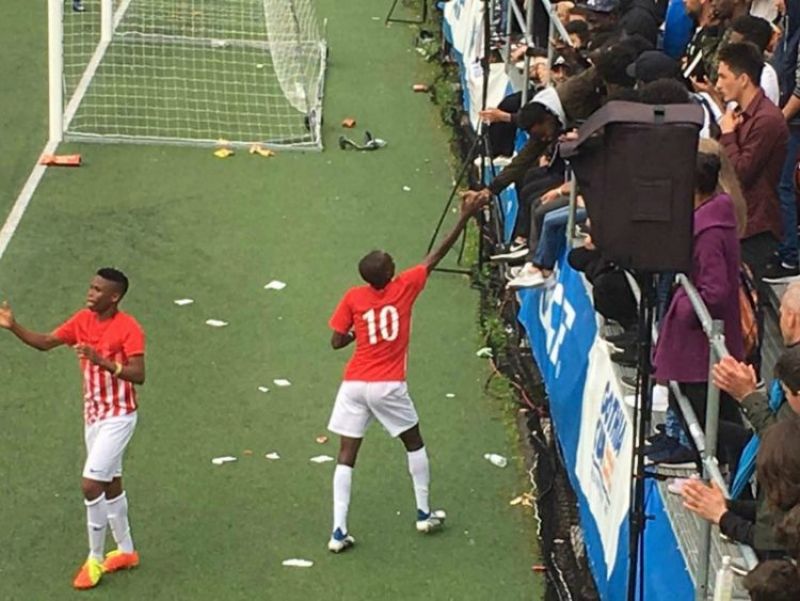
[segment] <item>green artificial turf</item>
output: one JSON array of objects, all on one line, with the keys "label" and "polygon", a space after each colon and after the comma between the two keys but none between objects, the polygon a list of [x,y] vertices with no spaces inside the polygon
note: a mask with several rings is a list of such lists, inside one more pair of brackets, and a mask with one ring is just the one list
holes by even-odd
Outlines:
[{"label": "green artificial turf", "polygon": [[[462,276],[434,274],[417,306],[409,364],[410,390],[415,397],[432,461],[434,505],[449,510],[447,530],[427,538],[413,531],[413,496],[402,447],[374,425],[366,439],[354,478],[350,525],[359,545],[341,557],[325,551],[331,517],[331,464],[312,465],[310,456],[335,453],[334,441],[318,446],[349,351],[332,352],[326,320],[345,289],[359,282],[354,264],[366,251],[386,247],[402,267],[420,260],[452,183],[447,134],[427,96],[411,93],[411,86],[429,73],[412,46],[415,30],[406,26],[383,27],[383,4],[319,0],[320,17],[327,17],[331,59],[326,83],[324,153],[287,153],[268,160],[242,152],[220,161],[207,149],[65,144],[61,150],[81,152],[86,163],[80,169],[48,171],[0,265],[0,297],[10,300],[20,322],[45,331],[80,307],[93,269],[112,264],[126,270],[133,284],[123,306],[142,322],[148,337],[148,382],[141,390],[140,422],[125,463],[134,537],[143,559],[135,572],[107,576],[95,592],[72,592],[70,580],[86,552],[84,514],[78,485],[83,460],[80,379],[73,354],[66,348],[40,355],[0,331],[0,534],[0,599],[25,601],[113,598],[117,600],[374,599],[528,600],[541,598],[542,577],[531,574],[536,535],[530,510],[507,504],[522,488],[516,461],[501,470],[482,459],[483,452],[518,453],[498,403],[482,394],[488,366],[477,357],[477,296]],[[5,152],[0,157],[0,207],[6,214],[46,138],[45,14],[40,2],[20,10],[4,0],[0,32],[14,42],[0,58],[0,78],[15,85],[0,87]],[[373,153],[343,152],[335,146],[343,117],[357,118],[357,137],[367,128],[390,144]],[[296,557],[315,561],[311,569],[283,568],[280,561]],[[241,459],[218,468],[210,458],[230,454]],[[262,289],[273,278],[289,284],[282,292]],[[209,318],[226,320],[230,326],[214,330],[203,323]],[[172,300],[193,297],[194,305],[178,308]],[[289,378],[292,387],[274,387],[274,378]],[[279,462],[263,458],[270,450],[281,453]]]}]

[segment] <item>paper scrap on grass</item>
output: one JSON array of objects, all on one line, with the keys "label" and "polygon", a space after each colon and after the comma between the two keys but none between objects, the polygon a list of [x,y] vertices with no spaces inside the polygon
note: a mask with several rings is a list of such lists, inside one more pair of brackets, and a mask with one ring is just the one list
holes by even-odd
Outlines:
[{"label": "paper scrap on grass", "polygon": [[276,460],[280,459],[280,455],[276,452],[270,452],[265,455],[265,458],[271,460]]},{"label": "paper scrap on grass", "polygon": [[40,158],[39,165],[54,166],[79,167],[81,164],[81,155],[79,154],[65,155],[43,154]]},{"label": "paper scrap on grass", "polygon": [[223,158],[221,159],[227,158],[233,155],[234,151],[228,148],[221,148],[212,153],[218,158]]},{"label": "paper scrap on grass", "polygon": [[334,461],[333,457],[332,457],[325,455],[321,455],[310,458],[310,461],[319,464],[330,462]]},{"label": "paper scrap on grass", "polygon": [[213,327],[224,327],[228,325],[228,322],[222,321],[223,320],[212,319],[208,319],[205,323],[210,326]]},{"label": "paper scrap on grass", "polygon": [[293,567],[306,568],[311,567],[314,565],[313,561],[302,559],[293,558],[282,561],[282,565],[286,567]]},{"label": "paper scrap on grass", "polygon": [[269,392],[269,388],[265,386],[259,386],[258,389],[260,392],[265,393]]},{"label": "paper scrap on grass", "polygon": [[268,158],[276,156],[275,152],[269,149],[265,148],[258,144],[252,144],[249,149],[249,154],[253,155],[257,155]]},{"label": "paper scrap on grass", "polygon": [[222,456],[220,457],[216,457],[211,460],[214,465],[223,465],[223,464],[237,461],[237,458],[232,456]]},{"label": "paper scrap on grass", "polygon": [[483,347],[476,352],[476,356],[480,358],[492,358],[493,356],[493,352],[491,347]]},{"label": "paper scrap on grass", "polygon": [[178,305],[179,306],[183,306],[190,305],[194,303],[194,300],[189,298],[184,298],[182,299],[178,299],[174,300],[174,304]]},{"label": "paper scrap on grass", "polygon": [[534,498],[531,493],[524,493],[518,496],[511,500],[509,504],[512,506],[520,505],[528,507],[533,507],[533,502]]},{"label": "paper scrap on grass", "polygon": [[403,191],[410,192],[411,190],[412,189],[408,186],[403,186]]},{"label": "paper scrap on grass", "polygon": [[264,286],[264,289],[271,290],[280,290],[284,289],[287,285],[286,283],[278,280],[273,280]]},{"label": "paper scrap on grass", "polygon": [[291,386],[291,382],[289,380],[285,379],[274,379],[273,381],[276,386],[282,387],[286,387]]},{"label": "paper scrap on grass", "polygon": [[315,438],[317,444],[324,444],[328,442],[328,437],[325,435],[320,435]]},{"label": "paper scrap on grass", "polygon": [[455,398],[456,395],[453,393],[446,393],[446,398]]}]

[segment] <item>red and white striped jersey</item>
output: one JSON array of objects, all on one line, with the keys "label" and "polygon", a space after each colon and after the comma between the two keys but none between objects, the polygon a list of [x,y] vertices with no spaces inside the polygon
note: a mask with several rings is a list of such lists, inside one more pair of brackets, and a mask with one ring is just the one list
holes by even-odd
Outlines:
[{"label": "red and white striped jersey", "polygon": [[[92,347],[98,355],[106,359],[125,365],[130,357],[144,354],[145,340],[143,330],[133,317],[119,310],[112,318],[100,320],[95,312],[88,309],[84,309],[79,311],[54,331],[52,334],[67,345],[86,344]],[[137,410],[136,391],[132,383],[115,377],[111,372],[82,358],[79,364],[83,375],[84,397],[84,415],[87,425],[107,418],[130,414]]]}]

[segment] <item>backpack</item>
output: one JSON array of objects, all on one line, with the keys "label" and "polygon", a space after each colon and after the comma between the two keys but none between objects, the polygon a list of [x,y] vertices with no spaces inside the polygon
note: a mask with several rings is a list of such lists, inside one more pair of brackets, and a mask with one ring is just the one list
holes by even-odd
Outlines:
[{"label": "backpack", "polygon": [[740,311],[740,322],[744,347],[744,361],[753,365],[758,373],[760,366],[763,314],[759,300],[759,293],[752,272],[746,264],[742,263],[740,269],[739,301]]}]

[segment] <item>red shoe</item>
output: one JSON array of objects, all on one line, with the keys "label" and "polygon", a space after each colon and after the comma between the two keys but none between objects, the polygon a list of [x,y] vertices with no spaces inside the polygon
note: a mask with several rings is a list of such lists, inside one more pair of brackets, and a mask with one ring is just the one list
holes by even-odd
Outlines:
[{"label": "red shoe", "polygon": [[102,566],[104,572],[109,573],[125,569],[131,569],[137,567],[139,564],[139,554],[135,551],[129,553],[125,553],[117,549],[106,554],[105,560]]},{"label": "red shoe", "polygon": [[81,567],[75,577],[73,583],[74,588],[81,590],[94,588],[99,582],[102,576],[104,569],[100,562],[95,559],[89,558]]}]

